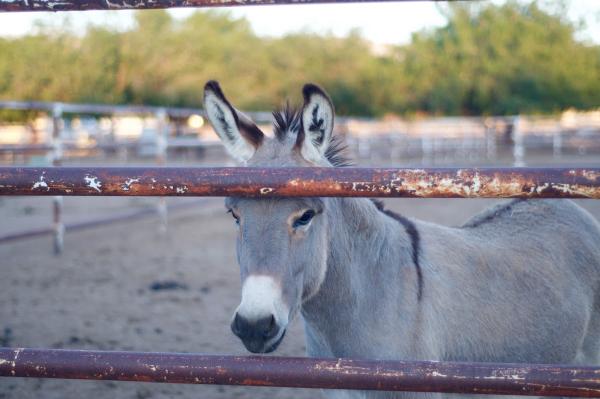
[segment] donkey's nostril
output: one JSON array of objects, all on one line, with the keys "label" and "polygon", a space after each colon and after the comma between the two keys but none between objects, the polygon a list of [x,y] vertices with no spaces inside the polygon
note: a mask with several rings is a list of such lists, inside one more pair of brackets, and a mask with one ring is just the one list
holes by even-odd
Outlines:
[{"label": "donkey's nostril", "polygon": [[258,338],[266,341],[276,336],[279,331],[274,315],[270,315],[266,317],[255,320],[250,320],[238,314],[236,314],[231,324],[232,333],[243,339],[256,339]]},{"label": "donkey's nostril", "polygon": [[242,324],[245,324],[241,321],[242,319],[236,312],[234,319],[231,324],[231,329],[234,334],[238,336],[240,336],[243,327]]},{"label": "donkey's nostril", "polygon": [[277,334],[278,330],[276,327],[275,319],[273,315],[270,316],[270,317],[263,319],[264,323],[264,325],[262,329],[262,334],[265,339],[269,339],[273,337]]},{"label": "donkey's nostril", "polygon": [[277,334],[278,330],[275,320],[274,315],[269,316],[265,317],[258,320],[254,323],[254,331],[255,335],[260,336],[264,339],[267,340],[273,337]]}]

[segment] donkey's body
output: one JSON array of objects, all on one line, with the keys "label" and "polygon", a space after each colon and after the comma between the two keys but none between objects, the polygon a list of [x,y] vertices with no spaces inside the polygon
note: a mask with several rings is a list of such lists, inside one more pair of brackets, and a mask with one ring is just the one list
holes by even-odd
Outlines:
[{"label": "donkey's body", "polygon": [[[597,363],[600,346],[600,226],[596,220],[572,202],[564,200],[510,201],[484,212],[457,229],[411,220],[384,210],[382,206],[368,199],[338,198],[261,199],[230,198],[225,202],[239,226],[238,255],[243,283],[242,300],[232,321],[232,329],[252,352],[271,352],[281,342],[288,322],[300,311],[305,321],[308,355],[318,357],[336,357],[548,363]],[[340,162],[331,140],[333,109],[326,94],[313,85],[304,88],[305,105],[301,113],[278,115],[275,139],[269,139],[228,103],[217,84],[211,81],[206,87],[205,106],[216,130],[231,153],[251,166],[329,166]],[[380,397],[440,397],[434,394],[328,391],[328,395]]]},{"label": "donkey's body", "polygon": [[[350,357],[384,359],[404,359],[546,363],[574,363],[597,364],[600,340],[600,229],[597,222],[584,210],[567,200],[550,200],[507,202],[484,212],[458,229],[414,221],[420,239],[419,260],[422,276],[422,297],[418,300],[418,277],[412,259],[411,238],[401,223],[376,209],[367,199],[330,199],[345,222],[351,214],[354,223],[332,223],[334,241],[329,257],[327,275],[318,294],[303,305],[308,354],[315,357]],[[411,397],[411,394],[395,394],[399,397]]]}]

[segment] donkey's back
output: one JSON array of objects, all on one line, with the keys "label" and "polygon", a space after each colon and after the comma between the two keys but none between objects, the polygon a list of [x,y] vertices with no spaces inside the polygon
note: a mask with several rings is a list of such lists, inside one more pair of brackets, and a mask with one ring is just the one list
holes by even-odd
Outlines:
[{"label": "donkey's back", "polygon": [[441,306],[452,313],[444,316],[437,314],[432,319],[444,333],[437,340],[444,358],[451,360],[476,360],[483,361],[597,364],[600,347],[600,225],[589,213],[570,200],[540,200],[528,201],[516,200],[497,205],[472,218],[459,228],[446,230],[434,240],[445,240],[444,247],[448,250],[454,246],[461,250],[445,254],[446,262],[439,258],[441,254],[432,251],[428,260],[437,278],[433,301],[450,301],[454,307]]}]

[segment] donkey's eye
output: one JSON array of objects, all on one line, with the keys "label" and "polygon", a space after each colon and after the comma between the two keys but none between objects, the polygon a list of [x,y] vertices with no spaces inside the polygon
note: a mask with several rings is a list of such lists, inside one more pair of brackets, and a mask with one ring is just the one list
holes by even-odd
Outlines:
[{"label": "donkey's eye", "polygon": [[294,221],[293,226],[295,228],[309,224],[312,219],[315,215],[315,211],[313,210],[306,210],[299,218]]},{"label": "donkey's eye", "polygon": [[232,211],[234,210],[229,209],[227,212],[231,214],[234,219],[237,225],[238,224],[239,226],[239,217]]}]

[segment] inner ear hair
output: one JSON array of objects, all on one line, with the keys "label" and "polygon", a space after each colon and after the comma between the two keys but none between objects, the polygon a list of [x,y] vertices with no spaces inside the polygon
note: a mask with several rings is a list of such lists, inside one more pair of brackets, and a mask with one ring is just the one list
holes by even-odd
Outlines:
[{"label": "inner ear hair", "polygon": [[[233,117],[239,132],[253,147],[258,148],[261,144],[264,138],[264,134],[252,120],[248,116],[234,108],[225,96],[218,82],[213,80],[210,80],[205,85],[205,96],[207,92],[212,92],[229,110]],[[235,136],[226,122],[224,112],[218,103],[213,103],[219,115],[217,117],[223,131],[227,136],[230,141],[235,141]]]},{"label": "inner ear hair", "polygon": [[[300,147],[303,143],[308,133],[313,144],[318,148],[323,148],[333,128],[333,118],[334,108],[330,98],[325,91],[315,84],[309,83],[303,87],[303,92],[304,102],[302,114],[302,127],[299,131],[296,144]],[[323,118],[323,112],[330,114],[330,121]],[[322,106],[329,108],[328,110],[321,109]],[[307,111],[309,114],[309,118],[305,118]]]},{"label": "inner ear hair", "polygon": [[325,133],[324,126],[325,122],[323,118],[318,115],[319,109],[319,104],[315,104],[312,109],[311,114],[312,119],[308,128],[309,131],[315,135],[311,138],[315,144],[319,146],[323,144]]}]

